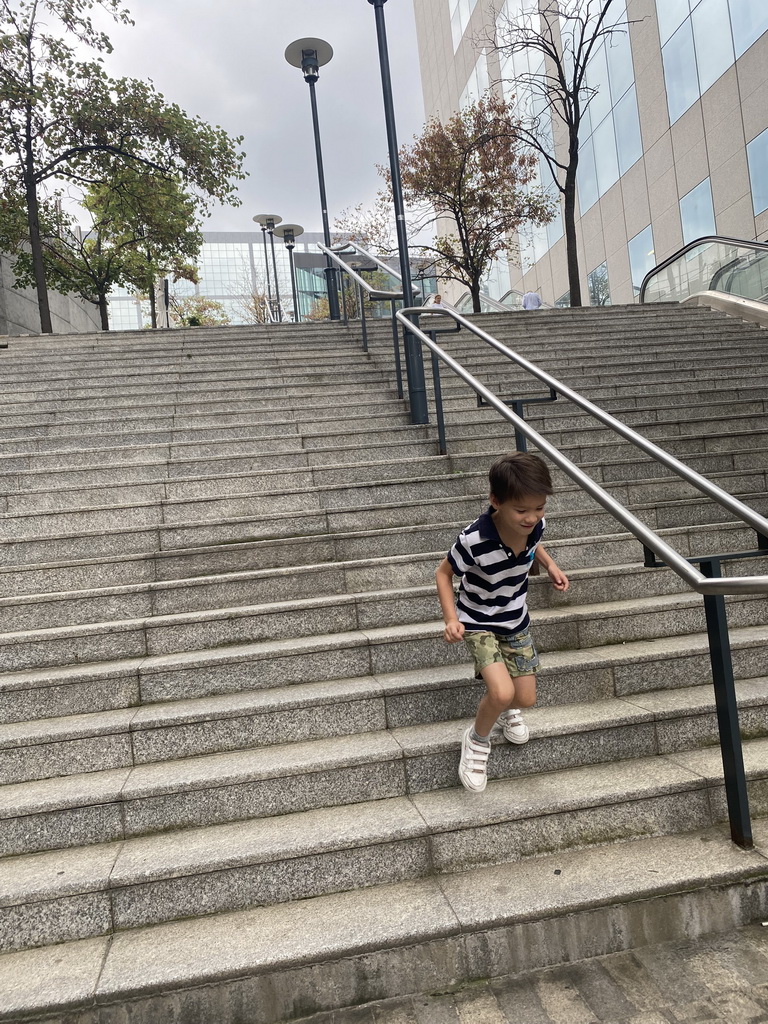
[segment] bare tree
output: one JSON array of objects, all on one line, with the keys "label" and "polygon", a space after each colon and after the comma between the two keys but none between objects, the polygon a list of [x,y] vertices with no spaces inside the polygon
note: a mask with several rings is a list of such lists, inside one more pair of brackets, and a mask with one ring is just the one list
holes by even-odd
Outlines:
[{"label": "bare tree", "polygon": [[571,306],[582,305],[575,223],[576,187],[579,158],[579,137],[584,116],[597,90],[588,84],[587,66],[603,41],[627,29],[627,25],[613,20],[622,7],[616,0],[540,0],[526,0],[521,11],[519,2],[512,7],[508,0],[495,13],[494,37],[481,39],[478,43],[499,53],[502,83],[509,82],[519,101],[528,102],[527,114],[519,128],[520,138],[538,152],[548,166],[555,184],[563,198],[563,217]]}]

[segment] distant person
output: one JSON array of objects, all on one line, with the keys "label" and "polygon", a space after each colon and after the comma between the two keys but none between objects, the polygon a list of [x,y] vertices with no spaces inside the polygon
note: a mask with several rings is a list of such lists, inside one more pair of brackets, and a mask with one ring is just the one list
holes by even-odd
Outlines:
[{"label": "distant person", "polygon": [[435,294],[433,303],[431,305],[437,308],[446,308],[443,306],[441,294]]},{"label": "distant person", "polygon": [[542,300],[538,292],[534,291],[527,291],[523,296],[522,305],[524,310],[533,310],[538,309],[543,305]]}]

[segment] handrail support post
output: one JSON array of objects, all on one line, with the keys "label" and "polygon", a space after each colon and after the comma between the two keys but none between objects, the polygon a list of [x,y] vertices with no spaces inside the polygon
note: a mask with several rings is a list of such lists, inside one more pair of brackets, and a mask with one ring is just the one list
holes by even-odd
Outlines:
[{"label": "handrail support post", "polygon": [[[732,842],[744,848],[752,848],[753,844],[748,798],[734,681],[724,595],[703,595],[708,636],[726,795]],[[714,557],[700,560],[701,573],[709,578],[720,577],[720,559]]]},{"label": "handrail support post", "polygon": [[[447,454],[447,447],[440,375],[439,362],[438,358],[435,352],[431,350],[431,363],[435,404],[435,412],[437,421],[439,454],[443,456]],[[433,343],[436,344],[436,332],[428,331],[429,335]]]}]

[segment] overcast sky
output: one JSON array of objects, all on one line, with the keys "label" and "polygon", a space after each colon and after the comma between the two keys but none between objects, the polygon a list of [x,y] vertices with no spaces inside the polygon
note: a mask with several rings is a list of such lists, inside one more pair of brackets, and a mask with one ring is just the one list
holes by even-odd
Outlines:
[{"label": "overcast sky", "polygon": [[[219,207],[204,226],[204,230],[253,230],[252,215],[264,212],[280,214],[285,222],[298,222],[308,230],[322,230],[308,87],[301,72],[284,61],[285,46],[302,37],[323,38],[333,46],[334,58],[321,72],[317,93],[330,221],[344,208],[372,201],[381,182],[374,165],[388,162],[374,8],[364,0],[124,0],[136,24],[132,28],[105,23],[115,50],[104,58],[109,73],[117,77],[150,78],[165,98],[235,136],[243,134],[248,178],[240,184],[241,207]],[[424,122],[412,0],[388,0],[385,10],[399,144],[409,141]]]}]

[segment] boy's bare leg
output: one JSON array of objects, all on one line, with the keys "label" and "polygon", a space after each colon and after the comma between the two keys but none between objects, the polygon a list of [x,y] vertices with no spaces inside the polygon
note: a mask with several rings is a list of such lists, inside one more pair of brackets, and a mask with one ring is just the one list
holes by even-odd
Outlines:
[{"label": "boy's bare leg", "polygon": [[509,708],[524,708],[533,706],[536,699],[536,678],[534,674],[512,678],[504,664],[499,661],[484,668],[481,673],[486,686],[486,692],[479,704],[474,727],[476,734],[482,737],[490,734],[499,716]]}]

